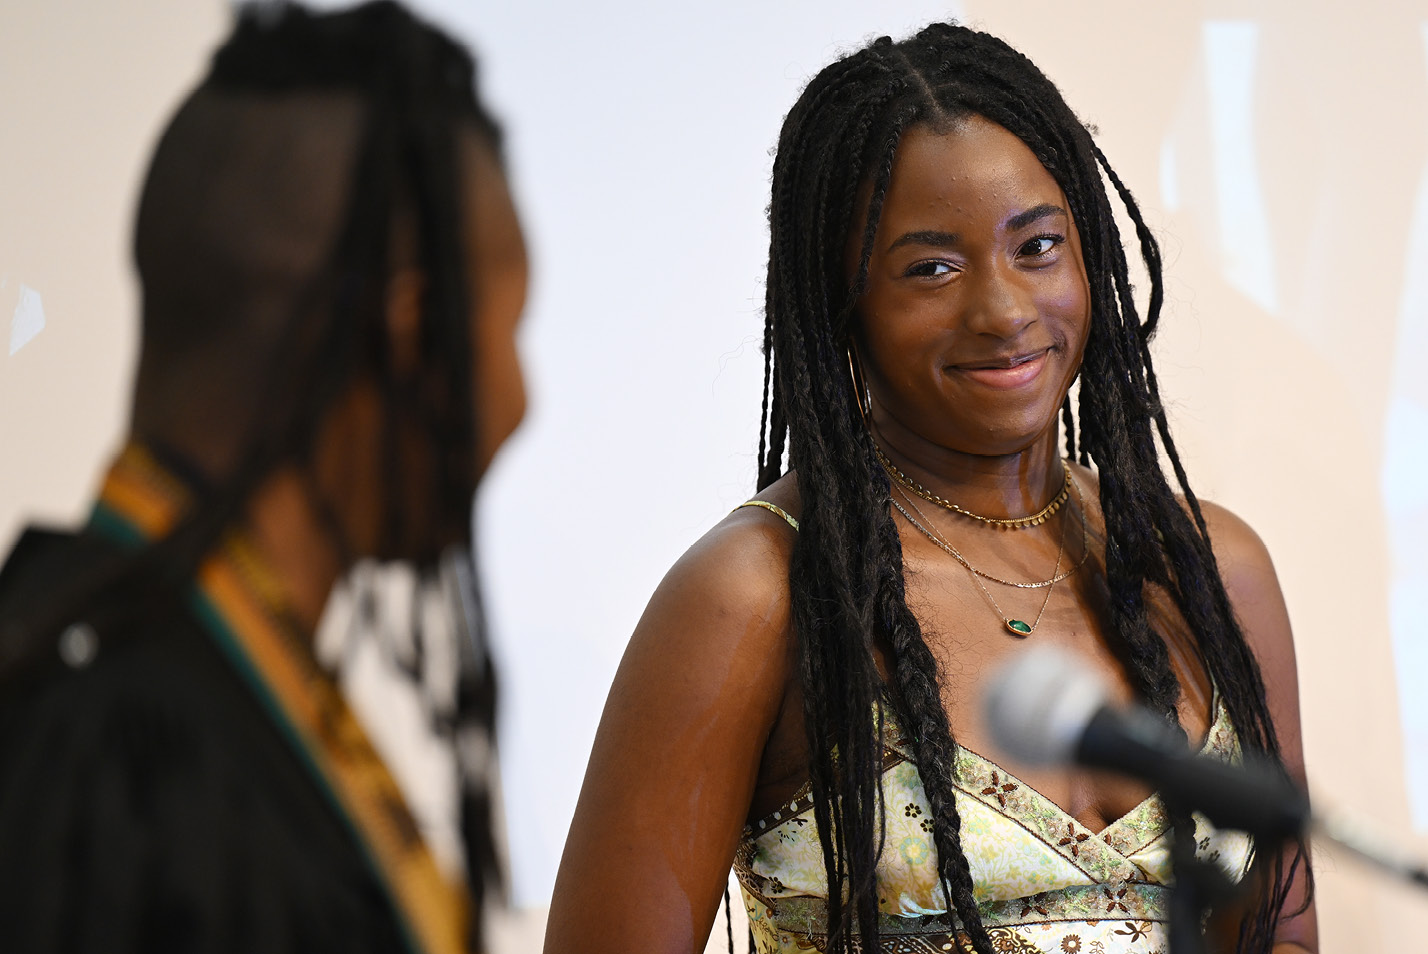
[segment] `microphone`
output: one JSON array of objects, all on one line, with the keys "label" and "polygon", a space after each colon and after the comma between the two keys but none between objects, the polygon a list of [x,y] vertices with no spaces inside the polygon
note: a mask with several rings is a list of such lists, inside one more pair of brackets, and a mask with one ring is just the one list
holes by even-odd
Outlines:
[{"label": "microphone", "polygon": [[1044,645],[1024,653],[994,676],[984,696],[984,715],[994,741],[1006,752],[1030,765],[1076,764],[1115,771],[1149,782],[1167,802],[1201,813],[1218,827],[1245,831],[1261,839],[1276,840],[1302,835],[1310,821],[1308,797],[1276,768],[1250,759],[1238,766],[1191,752],[1180,729],[1141,706],[1117,707],[1110,703],[1101,679],[1070,653]]},{"label": "microphone", "polygon": [[984,716],[995,743],[1013,757],[1034,765],[1076,764],[1113,770],[1151,783],[1167,801],[1202,813],[1219,827],[1242,830],[1261,838],[1278,839],[1300,836],[1310,829],[1317,838],[1339,845],[1365,861],[1420,888],[1428,889],[1428,866],[1400,846],[1341,813],[1311,815],[1307,795],[1272,766],[1252,760],[1237,766],[1192,753],[1180,730],[1140,705],[1118,708],[1110,703],[1102,679],[1071,653],[1048,645],[1032,648],[994,675],[983,696]]}]

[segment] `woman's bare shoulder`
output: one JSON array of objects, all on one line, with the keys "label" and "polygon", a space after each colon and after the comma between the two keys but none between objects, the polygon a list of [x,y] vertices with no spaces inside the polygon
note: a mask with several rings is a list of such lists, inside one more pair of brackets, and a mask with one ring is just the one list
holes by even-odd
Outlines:
[{"label": "woman's bare shoulder", "polygon": [[[1198,503],[1206,525],[1219,573],[1245,636],[1264,670],[1267,680],[1282,682],[1294,679],[1295,659],[1288,614],[1270,553],[1262,539],[1249,523],[1225,506],[1200,498]],[[1099,480],[1095,471],[1076,465],[1073,469],[1088,499],[1095,500],[1099,497]],[[1184,496],[1176,494],[1188,515],[1191,509]]]},{"label": "woman's bare shoulder", "polygon": [[[793,668],[788,568],[795,533],[783,519],[762,508],[742,508],[726,516],[676,562],[657,589],[628,644],[602,715],[558,878],[546,938],[546,950],[692,950],[707,937],[758,782],[766,741],[778,716]],[[687,912],[683,918],[635,918],[608,900],[611,882],[641,900],[642,910]],[[777,491],[764,497],[780,507],[797,503]]]},{"label": "woman's bare shoulder", "polygon": [[1199,501],[1222,577],[1232,595],[1249,596],[1271,584],[1277,592],[1278,585],[1270,553],[1261,538],[1248,522],[1226,507],[1209,500]]},{"label": "woman's bare shoulder", "polygon": [[1220,574],[1243,634],[1259,662],[1272,704],[1293,699],[1297,723],[1297,665],[1288,611],[1273,562],[1265,543],[1249,523],[1228,508],[1210,501],[1199,501]]},{"label": "woman's bare shoulder", "polygon": [[[1241,603],[1257,603],[1270,595],[1278,599],[1279,587],[1269,552],[1259,536],[1248,523],[1225,506],[1199,497],[1197,501],[1204,518],[1221,577],[1237,610]],[[1080,482],[1089,501],[1098,501],[1100,484],[1097,472],[1078,464],[1073,466],[1073,472]],[[1184,495],[1177,492],[1176,497],[1187,514],[1191,516],[1191,509]]]},{"label": "woman's bare shoulder", "polygon": [[788,568],[797,534],[796,525],[801,514],[796,487],[789,475],[750,499],[773,506],[740,505],[694,543],[671,569],[659,589],[671,596],[705,602],[726,609],[767,607],[775,603],[787,604]]},{"label": "woman's bare shoulder", "polygon": [[[788,569],[797,533],[786,519],[763,507],[738,507],[701,537],[673,565],[653,595],[629,643],[622,669],[656,669],[688,672],[692,681],[703,671],[742,675],[736,682],[762,686],[762,708],[775,709],[784,687],[793,656]],[[776,484],[758,496],[797,520],[797,492]],[[724,693],[731,687],[715,679],[697,692]]]}]

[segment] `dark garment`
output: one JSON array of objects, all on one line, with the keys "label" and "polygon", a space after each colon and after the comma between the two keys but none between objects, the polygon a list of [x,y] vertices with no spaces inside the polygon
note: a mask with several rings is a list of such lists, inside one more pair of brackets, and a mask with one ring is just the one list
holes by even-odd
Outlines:
[{"label": "dark garment", "polygon": [[[346,821],[188,605],[188,591],[157,600],[146,611],[121,607],[117,622],[107,624],[96,658],[74,669],[54,653],[41,665],[0,685],[0,952],[26,952],[383,952],[408,950],[389,900]],[[117,547],[94,532],[65,535],[30,530],[0,572],[0,621],[120,555]]]}]

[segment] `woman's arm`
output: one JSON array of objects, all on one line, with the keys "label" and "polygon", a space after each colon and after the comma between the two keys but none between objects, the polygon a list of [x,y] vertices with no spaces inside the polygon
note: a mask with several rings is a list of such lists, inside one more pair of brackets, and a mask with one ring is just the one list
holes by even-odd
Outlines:
[{"label": "woman's arm", "polygon": [[694,546],[672,569],[654,595],[627,648],[606,703],[557,879],[545,940],[546,952],[629,952],[682,954],[703,949],[722,897],[734,851],[750,807],[766,740],[777,716],[793,668],[787,579],[793,532],[762,511],[737,511]]},{"label": "woman's arm", "polygon": [[[1224,508],[1206,502],[1203,509],[1222,577],[1246,639],[1259,663],[1266,689],[1268,705],[1278,736],[1283,760],[1291,777],[1303,787],[1305,781],[1295,653],[1287,610],[1269,553],[1261,540],[1245,522]],[[1304,906],[1309,880],[1301,868],[1290,887],[1275,940],[1275,954],[1318,950],[1317,922],[1312,901],[1302,913],[1294,913]],[[1287,847],[1284,859],[1285,869],[1294,857],[1294,845]]]}]

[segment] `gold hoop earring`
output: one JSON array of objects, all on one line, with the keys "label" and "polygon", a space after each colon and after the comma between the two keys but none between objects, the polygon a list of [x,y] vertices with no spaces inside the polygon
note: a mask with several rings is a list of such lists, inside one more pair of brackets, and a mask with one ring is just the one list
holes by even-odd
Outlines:
[{"label": "gold hoop earring", "polygon": [[858,362],[856,358],[851,343],[846,350],[851,383],[856,405],[865,427],[869,427],[869,415],[871,411],[871,394],[867,387]]}]

